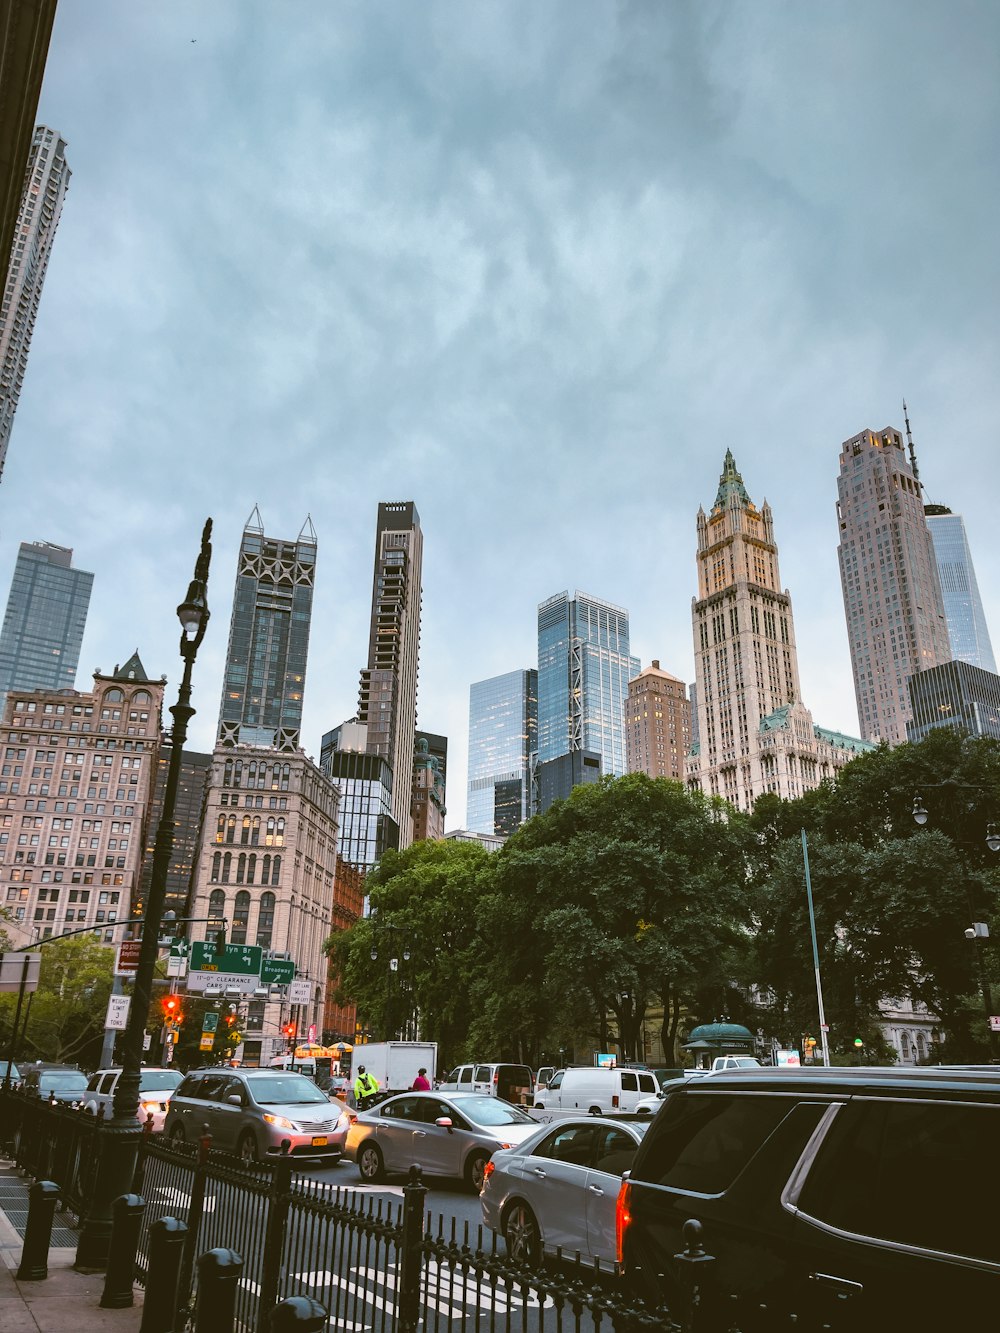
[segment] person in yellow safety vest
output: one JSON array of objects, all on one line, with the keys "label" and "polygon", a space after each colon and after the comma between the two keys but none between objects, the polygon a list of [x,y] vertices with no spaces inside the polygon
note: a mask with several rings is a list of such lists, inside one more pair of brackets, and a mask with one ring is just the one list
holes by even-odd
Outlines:
[{"label": "person in yellow safety vest", "polygon": [[359,1065],[358,1074],[354,1084],[355,1101],[359,1104],[363,1099],[372,1095],[379,1090],[379,1083],[373,1076],[367,1073],[364,1065]]}]

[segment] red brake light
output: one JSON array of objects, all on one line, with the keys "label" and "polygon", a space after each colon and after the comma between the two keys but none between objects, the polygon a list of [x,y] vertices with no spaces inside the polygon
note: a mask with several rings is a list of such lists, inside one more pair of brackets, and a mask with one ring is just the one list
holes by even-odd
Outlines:
[{"label": "red brake light", "polygon": [[612,1107],[619,1107],[619,1096],[616,1094],[612,1096]]},{"label": "red brake light", "polygon": [[494,1163],[490,1160],[485,1163],[483,1177],[483,1185],[484,1187],[495,1170]]},{"label": "red brake light", "polygon": [[619,1265],[624,1264],[623,1250],[624,1236],[627,1228],[631,1221],[630,1204],[630,1181],[624,1180],[620,1188],[616,1204],[616,1258]]}]

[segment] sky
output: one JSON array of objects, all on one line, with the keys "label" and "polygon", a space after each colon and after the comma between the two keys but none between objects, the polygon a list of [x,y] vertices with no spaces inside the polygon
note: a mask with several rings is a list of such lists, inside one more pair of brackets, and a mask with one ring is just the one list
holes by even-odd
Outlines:
[{"label": "sky", "polygon": [[56,541],[96,575],[77,688],[138,650],[150,675],[179,679],[175,608],[187,589],[205,516],[215,519],[209,629],[195,668],[193,749],[214,744],[241,528],[258,504],[269,536],[294,538],[311,514],[319,543],[302,746],[318,759],[321,733],[354,714],[367,648],[377,503],[413,499],[424,527],[423,613],[418,726],[449,736],[448,828],[464,825],[469,683],[537,662],[537,603],[574,588],[629,608],[633,653],[691,681],[696,510],[711,507],[728,447],[755,502],[772,504],[783,582],[793,598],[803,694],[817,724],[859,734],[837,561],[836,483],[840,443],[865,428],[900,427],[906,397],[927,498],[964,514],[990,628],[1000,636],[1000,553],[997,546],[1000,8],[990,0],[829,0],[821,5],[700,0],[358,0],[60,0],[38,114],[66,138],[73,175],[55,242],[0,492],[0,589],[8,586],[20,541]]}]

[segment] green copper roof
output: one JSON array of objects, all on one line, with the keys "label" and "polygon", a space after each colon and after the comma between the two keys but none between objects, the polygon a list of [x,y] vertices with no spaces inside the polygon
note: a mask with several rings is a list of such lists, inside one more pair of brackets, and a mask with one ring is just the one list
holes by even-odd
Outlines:
[{"label": "green copper roof", "polygon": [[731,450],[727,449],[717,495],[714,503],[713,510],[721,509],[726,507],[731,497],[735,495],[744,507],[753,505],[737,469]]},{"label": "green copper roof", "polygon": [[818,738],[822,739],[841,749],[851,749],[861,753],[867,752],[877,748],[875,743],[814,725],[814,731]]}]

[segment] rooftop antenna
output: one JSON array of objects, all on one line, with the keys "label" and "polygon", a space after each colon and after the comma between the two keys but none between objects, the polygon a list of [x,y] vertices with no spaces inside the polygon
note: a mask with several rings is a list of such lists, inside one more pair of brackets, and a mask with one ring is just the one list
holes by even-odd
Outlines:
[{"label": "rooftop antenna", "polygon": [[903,402],[904,420],[912,472],[915,481],[919,484],[919,473],[908,414],[907,405],[904,397]]}]

